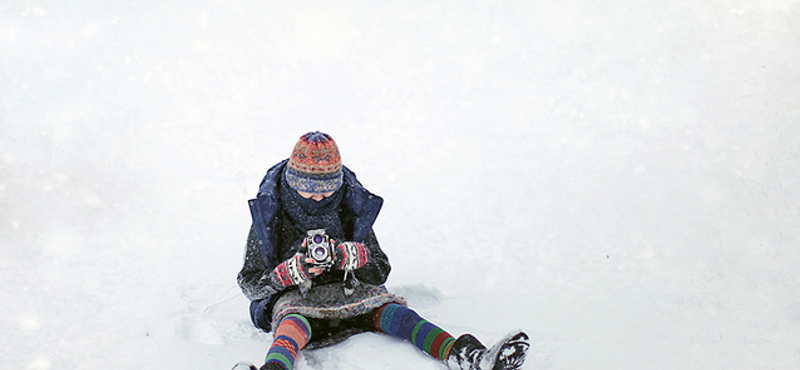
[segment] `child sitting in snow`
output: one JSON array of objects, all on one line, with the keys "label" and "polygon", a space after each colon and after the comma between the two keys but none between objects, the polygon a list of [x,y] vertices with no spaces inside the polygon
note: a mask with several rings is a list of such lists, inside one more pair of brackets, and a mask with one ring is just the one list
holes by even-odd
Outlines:
[{"label": "child sitting in snow", "polygon": [[[469,333],[455,338],[442,329],[424,319],[407,307],[404,299],[388,292],[383,285],[390,271],[388,258],[381,249],[372,228],[383,202],[381,198],[367,191],[348,168],[342,165],[339,150],[331,136],[320,132],[309,132],[301,137],[289,158],[270,168],[262,181],[256,198],[249,201],[253,223],[249,235],[244,263],[237,280],[245,296],[251,300],[250,313],[253,323],[258,327],[273,332],[274,340],[261,370],[292,370],[298,351],[304,348],[316,348],[332,344],[356,333],[374,331],[408,340],[433,358],[441,361],[452,370],[496,370],[521,368],[528,348],[528,336],[520,331],[511,334],[488,349]],[[315,248],[331,246],[327,249],[314,249],[313,256],[306,253],[310,244]]]}]

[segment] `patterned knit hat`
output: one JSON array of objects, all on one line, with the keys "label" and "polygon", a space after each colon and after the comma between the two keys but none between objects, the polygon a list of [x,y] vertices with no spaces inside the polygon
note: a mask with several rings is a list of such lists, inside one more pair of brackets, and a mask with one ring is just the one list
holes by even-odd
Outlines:
[{"label": "patterned knit hat", "polygon": [[342,185],[343,177],[341,157],[335,141],[327,134],[317,131],[302,135],[294,148],[285,173],[287,183],[292,189],[309,193],[324,193],[336,191]]}]

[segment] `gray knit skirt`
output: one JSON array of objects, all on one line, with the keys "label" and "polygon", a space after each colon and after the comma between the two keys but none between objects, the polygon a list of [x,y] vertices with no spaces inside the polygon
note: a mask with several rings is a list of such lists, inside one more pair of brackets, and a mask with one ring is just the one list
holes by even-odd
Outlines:
[{"label": "gray knit skirt", "polygon": [[[406,305],[405,299],[388,292],[385,287],[361,283],[356,287],[354,292],[349,295],[344,294],[344,284],[339,282],[319,286],[315,286],[310,289],[305,297],[297,290],[290,291],[279,298],[272,311],[272,332],[274,333],[281,320],[286,316],[292,314],[298,314],[308,319],[330,320],[334,322],[344,320],[371,313],[382,306],[391,303]],[[307,348],[317,348],[336,343],[354,334],[365,332],[364,328],[343,326],[336,334],[321,341],[315,339],[313,334]]]}]

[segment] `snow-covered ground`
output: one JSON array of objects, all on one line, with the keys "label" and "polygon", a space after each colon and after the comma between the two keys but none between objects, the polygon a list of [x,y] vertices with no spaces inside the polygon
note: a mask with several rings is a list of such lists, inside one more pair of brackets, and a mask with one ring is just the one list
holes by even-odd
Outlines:
[{"label": "snow-covered ground", "polygon": [[[800,0],[541,1],[333,1],[157,0],[112,1],[0,0],[0,358],[7,369],[228,369],[239,361],[261,362],[272,337],[250,325],[246,301],[235,284],[250,220],[247,205],[268,166],[288,156],[298,136],[309,130],[329,131],[339,144],[345,162],[369,189],[386,199],[375,230],[394,267],[388,287],[404,295],[418,312],[456,334],[472,332],[489,343],[516,327],[529,331],[533,344],[525,370],[597,369],[800,369]],[[378,334],[363,334],[337,346],[301,354],[296,369],[443,369],[409,345]]]}]

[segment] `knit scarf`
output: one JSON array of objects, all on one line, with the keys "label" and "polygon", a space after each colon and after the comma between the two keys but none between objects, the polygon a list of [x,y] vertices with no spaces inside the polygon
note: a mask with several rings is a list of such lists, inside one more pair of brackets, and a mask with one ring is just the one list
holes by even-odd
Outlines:
[{"label": "knit scarf", "polygon": [[283,208],[295,224],[302,230],[306,230],[325,229],[329,237],[343,241],[345,237],[340,214],[340,206],[345,193],[343,185],[330,196],[320,201],[310,199],[306,199],[299,195],[296,190],[291,189],[285,179],[285,173],[281,178],[279,186],[279,193]]}]

